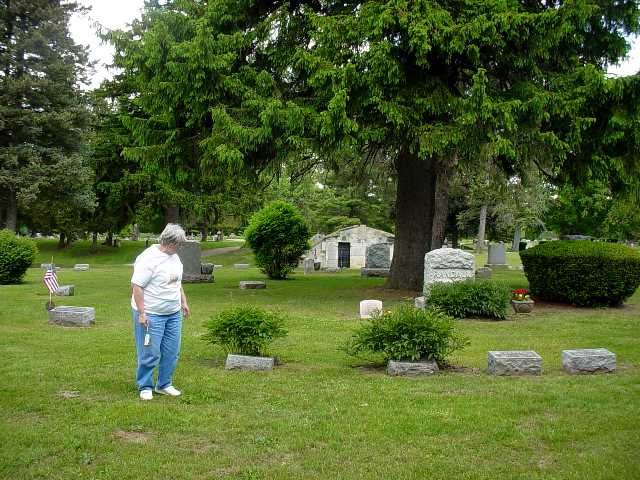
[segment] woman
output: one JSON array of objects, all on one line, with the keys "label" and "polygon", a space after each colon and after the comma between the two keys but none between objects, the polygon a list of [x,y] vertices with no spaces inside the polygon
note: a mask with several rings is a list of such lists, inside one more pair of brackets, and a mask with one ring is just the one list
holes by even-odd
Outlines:
[{"label": "woman", "polygon": [[155,392],[171,396],[178,396],[182,393],[173,386],[172,379],[179,356],[182,318],[190,313],[186,297],[181,285],[183,266],[176,252],[182,242],[186,241],[185,232],[178,224],[168,224],[160,235],[159,245],[152,245],[138,256],[134,264],[134,271],[131,281],[133,291],[131,301],[137,356],[137,368],[136,379],[141,400],[151,400],[153,396],[153,370],[158,367],[158,374]]}]

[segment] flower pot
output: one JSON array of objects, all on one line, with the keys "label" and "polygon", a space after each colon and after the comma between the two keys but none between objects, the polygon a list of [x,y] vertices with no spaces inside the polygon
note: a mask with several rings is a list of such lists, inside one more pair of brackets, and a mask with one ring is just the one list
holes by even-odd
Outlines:
[{"label": "flower pot", "polygon": [[529,313],[533,310],[534,302],[533,300],[511,300],[511,304],[516,314],[517,313]]}]

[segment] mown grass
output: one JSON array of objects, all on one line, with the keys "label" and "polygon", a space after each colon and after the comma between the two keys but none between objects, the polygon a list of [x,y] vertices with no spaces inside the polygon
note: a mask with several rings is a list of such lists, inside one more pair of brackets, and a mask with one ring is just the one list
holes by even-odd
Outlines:
[{"label": "mown grass", "polygon": [[[639,477],[640,405],[639,291],[624,308],[590,310],[538,304],[533,314],[501,321],[459,320],[459,327],[471,340],[470,346],[450,359],[457,368],[429,378],[389,378],[382,368],[366,360],[346,357],[341,348],[357,326],[358,302],[365,298],[381,298],[387,306],[410,300],[411,293],[382,290],[383,279],[361,278],[355,270],[336,274],[295,275],[290,281],[267,281],[268,290],[238,290],[239,280],[265,279],[255,268],[243,271],[226,268],[216,271],[216,283],[185,286],[194,315],[184,323],[182,355],[174,383],[185,392],[178,400],[162,397],[146,403],[139,401],[133,378],[135,361],[129,306],[131,267],[96,263],[90,272],[59,271],[60,282],[76,284],[76,297],[55,299],[58,304],[95,306],[97,324],[87,330],[47,326],[44,304],[48,297],[41,281],[42,270],[30,269],[23,285],[0,286],[0,350],[5,358],[0,367],[2,416],[0,420],[0,477],[10,479],[126,478],[235,479],[498,479],[634,479]],[[277,341],[271,349],[281,364],[271,373],[224,372],[224,353],[201,342],[202,323],[221,309],[242,302],[280,309],[287,315],[288,337]],[[618,354],[618,373],[609,375],[570,376],[561,372],[560,349],[604,346]],[[542,377],[493,377],[485,374],[487,350],[534,349],[544,357]],[[494,276],[515,287],[527,284],[521,271],[503,271]],[[252,263],[245,251],[218,263],[229,265],[239,259]],[[79,256],[69,263],[92,263]]]}]

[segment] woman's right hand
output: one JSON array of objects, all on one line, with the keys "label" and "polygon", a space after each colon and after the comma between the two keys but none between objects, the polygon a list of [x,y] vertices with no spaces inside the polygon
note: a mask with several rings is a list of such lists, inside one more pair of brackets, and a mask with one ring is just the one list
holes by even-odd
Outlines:
[{"label": "woman's right hand", "polygon": [[148,321],[145,313],[143,312],[144,313],[139,313],[139,316],[138,321],[142,326],[146,328],[148,324]]}]

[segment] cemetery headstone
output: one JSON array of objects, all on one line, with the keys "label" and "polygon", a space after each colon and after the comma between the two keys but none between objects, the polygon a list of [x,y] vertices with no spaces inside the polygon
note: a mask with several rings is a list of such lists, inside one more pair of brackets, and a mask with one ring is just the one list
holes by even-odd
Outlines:
[{"label": "cemetery headstone", "polygon": [[179,257],[183,265],[183,270],[182,283],[206,283],[214,281],[211,273],[202,273],[200,241],[190,241],[183,242],[177,252]]},{"label": "cemetery headstone", "polygon": [[215,269],[219,269],[223,268],[223,265],[218,264],[214,264],[213,267]]},{"label": "cemetery headstone", "polygon": [[488,351],[488,370],[490,374],[499,375],[514,375],[527,374],[538,375],[541,373],[542,359],[539,354],[533,351]]},{"label": "cemetery headstone", "polygon": [[361,276],[370,277],[389,277],[390,275],[390,269],[388,268],[369,268],[363,267],[365,268],[361,268]]},{"label": "cemetery headstone", "polygon": [[265,282],[259,281],[240,281],[238,286],[242,289],[264,289],[267,287]]},{"label": "cemetery headstone", "polygon": [[303,266],[304,272],[305,275],[313,273],[315,271],[314,266],[314,259],[312,258],[305,258],[303,262]]},{"label": "cemetery headstone", "polygon": [[612,372],[616,371],[616,355],[608,350],[603,348],[596,349],[563,350],[561,354],[563,368],[566,372],[574,374],[579,373]]},{"label": "cemetery headstone", "polygon": [[204,274],[212,274],[214,269],[214,265],[211,263],[205,263],[201,264],[201,273]]},{"label": "cemetery headstone", "polygon": [[435,360],[423,361],[396,361],[392,360],[388,362],[387,374],[391,376],[405,376],[428,375],[436,374],[439,370],[438,366]]},{"label": "cemetery headstone", "polygon": [[378,269],[389,269],[391,264],[390,249],[390,245],[387,243],[379,243],[368,246],[366,250],[365,268]]},{"label": "cemetery headstone", "polygon": [[490,279],[492,275],[492,271],[491,268],[487,267],[482,267],[478,269],[477,269],[475,273],[475,277],[477,278],[484,279]]},{"label": "cemetery headstone", "polygon": [[475,263],[473,254],[464,251],[459,249],[445,248],[440,248],[426,253],[424,259],[424,287],[423,291],[426,298],[429,296],[430,286],[435,283],[451,283],[465,280],[470,278],[474,278],[474,273]]},{"label": "cemetery headstone", "polygon": [[92,307],[60,306],[48,311],[49,323],[65,326],[89,326],[95,323],[95,309]]},{"label": "cemetery headstone", "polygon": [[383,308],[383,304],[382,301],[369,299],[370,300],[364,300],[360,302],[360,318],[365,319],[371,318],[375,312],[381,312]]},{"label": "cemetery headstone", "polygon": [[232,370],[236,369],[246,371],[268,371],[273,369],[275,362],[274,357],[263,357],[229,354],[226,359],[225,366],[225,370]]},{"label": "cemetery headstone", "polygon": [[74,296],[74,285],[62,285],[64,286],[59,286],[59,288],[53,293],[57,296]]},{"label": "cemetery headstone", "polygon": [[423,310],[426,308],[426,299],[424,296],[421,296],[414,298],[414,304],[415,308]]},{"label": "cemetery headstone", "polygon": [[247,269],[249,268],[249,264],[236,263],[235,265],[234,263],[234,268],[237,269]]},{"label": "cemetery headstone", "polygon": [[508,267],[506,260],[506,248],[505,243],[501,242],[497,244],[490,244],[488,250],[488,261],[485,267],[494,268],[500,268],[507,269]]},{"label": "cemetery headstone", "polygon": [[88,265],[90,264],[75,264],[73,270],[76,271],[88,271],[90,266]]}]

